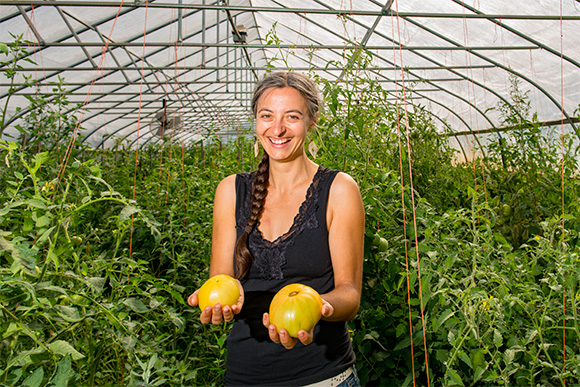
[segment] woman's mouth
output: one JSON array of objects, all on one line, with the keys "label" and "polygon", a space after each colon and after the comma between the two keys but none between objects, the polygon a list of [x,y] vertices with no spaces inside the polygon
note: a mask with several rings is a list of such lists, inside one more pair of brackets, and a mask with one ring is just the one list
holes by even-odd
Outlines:
[{"label": "woman's mouth", "polygon": [[269,138],[270,142],[274,144],[275,145],[282,145],[290,141],[292,139],[288,138],[281,138],[279,139]]}]

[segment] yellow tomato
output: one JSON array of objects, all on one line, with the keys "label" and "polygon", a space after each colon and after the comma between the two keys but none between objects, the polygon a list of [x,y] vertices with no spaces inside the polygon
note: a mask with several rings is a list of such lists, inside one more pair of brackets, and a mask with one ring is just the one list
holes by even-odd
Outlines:
[{"label": "yellow tomato", "polygon": [[240,293],[237,282],[235,279],[227,275],[221,274],[212,277],[203,284],[198,293],[198,303],[201,310],[208,306],[213,306],[218,303],[222,305],[222,307],[226,305],[231,306],[237,303],[240,296]]},{"label": "yellow tomato", "polygon": [[275,325],[278,330],[285,328],[291,337],[297,337],[299,330],[310,331],[317,323],[321,317],[322,301],[321,297],[315,290],[308,286],[301,284],[290,284],[281,289],[274,297],[271,302],[269,310],[270,323]]}]

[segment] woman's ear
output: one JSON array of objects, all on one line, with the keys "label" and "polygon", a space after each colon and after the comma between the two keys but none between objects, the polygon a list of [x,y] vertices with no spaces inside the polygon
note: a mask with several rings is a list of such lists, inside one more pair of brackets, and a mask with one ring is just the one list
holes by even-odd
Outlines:
[{"label": "woman's ear", "polygon": [[314,128],[314,127],[316,124],[319,117],[319,113],[317,113],[315,117],[311,122],[309,126],[308,131],[309,131]]}]

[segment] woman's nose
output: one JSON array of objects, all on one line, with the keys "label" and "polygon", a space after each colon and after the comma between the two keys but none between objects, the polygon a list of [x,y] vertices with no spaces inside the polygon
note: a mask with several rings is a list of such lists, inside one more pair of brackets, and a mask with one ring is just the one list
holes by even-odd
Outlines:
[{"label": "woman's nose", "polygon": [[278,137],[282,136],[285,132],[285,126],[284,122],[282,118],[277,118],[274,122],[273,126],[272,127],[272,134]]}]

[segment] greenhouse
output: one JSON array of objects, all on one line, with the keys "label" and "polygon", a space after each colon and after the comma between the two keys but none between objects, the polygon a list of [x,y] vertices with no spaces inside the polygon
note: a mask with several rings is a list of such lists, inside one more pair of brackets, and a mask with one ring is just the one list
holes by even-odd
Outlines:
[{"label": "greenhouse", "polygon": [[[257,83],[279,73],[298,74],[316,83],[322,102],[314,114],[304,93],[297,88],[309,111],[295,119],[309,123],[295,156],[309,164],[326,167],[337,175],[324,212],[334,290],[320,292],[322,297],[312,343],[298,341],[288,354],[326,346],[317,340],[326,325],[341,320],[352,349],[351,368],[362,386],[575,386],[580,384],[580,205],[579,149],[580,141],[580,1],[418,0],[287,0],[168,0],[164,1],[0,0],[0,386],[216,386],[232,384],[234,327],[247,316],[244,308],[231,319],[209,322],[189,296],[215,275],[223,213],[218,194],[231,175],[258,177],[268,156],[270,180],[279,166],[296,164],[271,153],[285,147],[281,140],[265,146],[265,119],[255,111],[275,97],[258,93]],[[353,179],[360,192],[362,213],[360,253],[353,247],[353,262],[360,258],[360,284],[354,316],[332,319],[342,308],[325,309],[343,288],[342,246],[356,246],[355,220],[333,228],[333,219],[348,219],[352,202],[333,204],[344,176]],[[277,184],[266,179],[267,196],[261,198],[261,214],[241,227],[237,212],[246,208],[231,194],[231,218],[252,251],[251,235],[279,222],[283,215],[272,215]],[[252,296],[252,269],[234,282]],[[299,219],[314,182],[291,213]],[[286,362],[272,355],[265,367],[272,373]],[[293,374],[328,374],[298,367]],[[280,377],[280,385],[296,385],[287,380],[316,380]],[[280,200],[280,213],[294,202]],[[245,309],[252,309],[252,298],[246,296]],[[326,347],[326,358],[338,356]],[[309,234],[308,225],[295,234]]]}]

